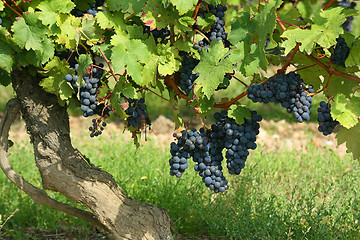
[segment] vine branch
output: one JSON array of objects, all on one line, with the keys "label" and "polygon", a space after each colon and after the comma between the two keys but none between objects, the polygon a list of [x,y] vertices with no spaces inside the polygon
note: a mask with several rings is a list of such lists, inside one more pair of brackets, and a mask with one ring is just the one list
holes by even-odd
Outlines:
[{"label": "vine branch", "polygon": [[298,52],[299,48],[301,44],[302,43],[297,43],[291,54],[285,63],[283,67],[279,70],[278,70],[277,74],[284,73],[287,68],[297,52]]},{"label": "vine branch", "polygon": [[306,55],[306,57],[307,57],[313,61],[318,65],[328,72],[330,74],[339,76],[355,81],[360,83],[360,78],[352,75],[341,72],[333,68],[331,68],[327,66],[314,57],[310,55]]},{"label": "vine branch", "polygon": [[48,196],[46,192],[34,186],[28,182],[12,168],[12,167],[7,156],[8,145],[9,143],[8,137],[10,128],[13,122],[17,117],[20,114],[21,104],[18,99],[12,99],[7,103],[6,110],[4,116],[0,125],[0,166],[2,170],[8,179],[12,181],[17,187],[23,191],[33,199],[36,203],[41,205],[45,205],[68,214],[82,219],[91,223],[100,228],[105,229],[104,225],[97,220],[95,216],[91,213],[63,203],[59,202],[52,198]]}]

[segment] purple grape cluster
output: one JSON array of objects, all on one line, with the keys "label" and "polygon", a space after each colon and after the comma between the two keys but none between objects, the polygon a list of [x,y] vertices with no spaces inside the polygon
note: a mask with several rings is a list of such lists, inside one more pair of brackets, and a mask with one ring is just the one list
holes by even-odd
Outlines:
[{"label": "purple grape cluster", "polygon": [[80,97],[81,109],[83,112],[83,116],[86,117],[91,116],[97,113],[98,102],[96,98],[97,93],[100,86],[100,79],[102,76],[104,71],[101,69],[94,67],[93,69],[92,67],[92,72],[91,76],[83,76],[83,80],[86,81],[84,85],[80,87]]},{"label": "purple grape cluster", "polygon": [[324,136],[326,136],[332,133],[335,126],[339,124],[339,122],[334,120],[333,119],[330,112],[331,112],[331,105],[323,101],[320,102],[320,106],[318,109],[318,116],[317,121],[318,119],[319,125],[318,130],[323,133]]},{"label": "purple grape cluster", "polygon": [[[193,47],[200,53],[201,53],[203,49],[207,50],[210,45],[211,41],[217,40],[218,41],[223,41],[226,47],[229,47],[229,41],[228,43],[227,38],[228,34],[225,31],[225,21],[223,20],[225,13],[227,9],[226,5],[222,5],[220,4],[216,6],[210,5],[207,6],[209,6],[209,10],[216,18],[215,22],[211,25],[211,27],[210,32],[206,33],[205,34],[207,38],[208,38],[210,42],[207,41],[205,38],[197,43],[195,43]],[[201,10],[203,11],[199,11],[198,16],[203,16],[205,11]]]},{"label": "purple grape cluster", "polygon": [[260,124],[258,122],[262,121],[262,116],[257,114],[255,111],[251,111],[251,119],[246,119],[244,123],[240,125],[236,123],[234,119],[228,117],[226,112],[222,112],[214,116],[217,121],[217,125],[213,126],[214,129],[218,128],[222,131],[224,136],[223,140],[225,141],[224,145],[227,150],[226,152],[227,166],[230,174],[234,174],[239,175],[241,171],[245,166],[245,162],[249,153],[248,149],[254,150],[257,146],[255,142],[256,138],[259,133]]},{"label": "purple grape cluster", "polygon": [[148,26],[143,26],[143,33],[147,33],[150,37],[150,34],[152,34],[154,38],[156,43],[162,42],[163,41],[168,37],[172,34],[171,33],[170,31],[167,27],[160,29],[158,29],[150,30],[150,27]]},{"label": "purple grape cluster", "polygon": [[193,74],[192,72],[194,68],[195,68],[199,61],[193,58],[186,54],[185,54],[183,58],[182,65],[180,69],[180,88],[184,91],[186,95],[188,95],[192,89],[194,81],[199,77],[199,73]]},{"label": "purple grape cluster", "polygon": [[127,120],[129,125],[134,126],[132,127],[138,128],[139,126],[140,121],[144,121],[147,117],[148,119],[147,107],[145,103],[145,99],[144,98],[136,99],[128,98],[129,107],[125,110],[126,114],[130,116],[128,118]]},{"label": "purple grape cluster", "polygon": [[0,18],[0,24],[1,26],[3,21],[2,18]]},{"label": "purple grape cluster", "polygon": [[102,133],[102,132],[107,125],[107,123],[103,121],[100,120],[102,119],[92,119],[92,126],[89,127],[90,135],[91,138],[96,137],[101,135]]},{"label": "purple grape cluster", "polygon": [[96,15],[100,10],[98,8],[104,5],[105,0],[96,0],[94,4],[89,5],[89,9],[85,12],[82,11],[76,8],[71,11],[71,14],[75,16],[76,17],[83,17],[86,13],[91,15],[96,16]]},{"label": "purple grape cluster", "polygon": [[263,118],[254,111],[251,111],[251,119],[247,119],[244,123],[240,125],[236,124],[235,119],[229,118],[226,111],[223,111],[214,115],[216,123],[212,125],[210,129],[201,128],[198,132],[195,128],[189,131],[183,130],[181,136],[175,134],[176,142],[172,142],[170,151],[172,156],[169,161],[170,167],[170,175],[180,177],[188,166],[187,160],[192,157],[195,163],[194,170],[198,172],[207,187],[216,193],[223,192],[228,189],[228,183],[222,172],[223,168],[221,164],[223,160],[223,156],[222,152],[225,147],[226,149],[227,166],[230,174],[240,174],[249,153],[248,149],[256,149],[256,137],[259,132],[259,122]]},{"label": "purple grape cluster", "polygon": [[270,78],[266,83],[262,84],[252,84],[247,90],[248,94],[248,98],[255,102],[259,102],[270,103],[268,102],[280,103],[289,113],[294,112],[294,117],[300,122],[307,121],[310,119],[311,109],[310,111],[312,98],[308,93],[314,93],[314,89],[311,85],[307,86],[303,81],[299,75],[293,72],[291,72],[285,75],[281,74],[277,75]]},{"label": "purple grape cluster", "polygon": [[337,43],[334,49],[334,53],[331,56],[331,61],[335,64],[339,66],[345,67],[345,62],[350,52],[350,50],[344,38],[340,36],[336,39]]},{"label": "purple grape cluster", "polygon": [[[351,28],[352,24],[352,22],[354,18],[353,16],[348,16],[350,17],[346,17],[346,21],[342,24],[342,26],[345,31],[352,32]],[[346,8],[353,9],[356,7],[356,3],[354,1],[350,2],[347,0],[340,0],[342,1],[338,2],[338,6],[341,6]]]}]

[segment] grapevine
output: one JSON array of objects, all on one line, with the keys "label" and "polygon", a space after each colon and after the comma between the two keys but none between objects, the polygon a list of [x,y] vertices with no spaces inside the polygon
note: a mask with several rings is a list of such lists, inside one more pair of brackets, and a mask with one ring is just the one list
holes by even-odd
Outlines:
[{"label": "grapevine", "polygon": [[[179,101],[183,101],[194,117],[199,117],[203,125],[198,129],[187,129],[175,135],[170,147],[170,176],[183,177],[191,159],[195,162],[194,169],[208,188],[215,193],[226,191],[230,185],[224,175],[223,166],[231,174],[240,175],[251,155],[251,150],[257,149],[256,138],[260,131],[261,112],[245,107],[248,99],[259,104],[274,102],[293,115],[299,123],[310,121],[313,99],[322,94],[335,104],[345,104],[344,111],[330,112],[330,105],[322,101],[318,110],[319,131],[326,135],[331,134],[335,125],[341,125],[350,131],[355,131],[358,126],[358,113],[352,102],[358,102],[359,76],[358,23],[353,21],[358,13],[353,10],[357,7],[355,1],[326,1],[321,8],[304,8],[300,1],[242,1],[238,4],[227,5],[225,1],[201,1],[185,3],[181,1],[123,1],[119,4],[105,0],[96,0],[91,3],[78,1],[59,2],[59,6],[53,6],[46,1],[22,1],[19,5],[14,1],[2,1],[0,22],[1,76],[1,85],[10,84],[12,71],[27,68],[43,77],[39,82],[45,91],[56,95],[62,105],[80,109],[82,114],[89,122],[87,130],[91,138],[101,136],[112,118],[119,118],[137,143],[141,134],[152,125],[148,110],[150,106],[147,96],[153,95],[168,103],[178,124],[184,127],[183,114],[178,105]],[[340,129],[339,142],[348,142],[352,139],[344,137]],[[215,123],[210,124],[208,116],[215,111]],[[359,150],[352,150],[356,157],[360,158]],[[278,70],[268,69],[269,64],[276,66]],[[47,17],[50,11],[54,19]]]}]

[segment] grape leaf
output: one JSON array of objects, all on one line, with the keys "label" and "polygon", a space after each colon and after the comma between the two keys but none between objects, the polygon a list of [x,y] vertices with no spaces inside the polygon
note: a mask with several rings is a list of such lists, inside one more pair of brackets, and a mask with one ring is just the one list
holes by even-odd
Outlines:
[{"label": "grape leaf", "polygon": [[[86,14],[82,19],[82,30],[85,35],[93,41],[95,42],[103,37],[102,36],[103,31],[100,31],[100,28],[95,24],[96,20],[96,19],[93,15],[89,14]],[[89,44],[91,44],[90,42]]]},{"label": "grape leaf", "polygon": [[111,40],[111,44],[115,46],[112,49],[112,53],[111,57],[115,72],[116,71],[120,71],[126,66],[128,74],[132,76],[133,80],[140,85],[143,83],[143,78],[142,74],[143,64],[148,62],[150,58],[150,53],[147,47],[141,40],[135,39],[130,39],[125,36],[117,34],[113,36]]},{"label": "grape leaf", "polygon": [[39,19],[39,15],[35,13],[26,13],[23,18],[17,18],[12,27],[12,31],[14,32],[13,37],[15,41],[21,48],[25,48],[27,50],[33,49],[42,52],[45,50],[44,42],[46,40],[50,41],[46,35],[49,34],[49,30],[47,26],[43,25]]},{"label": "grape leaf", "polygon": [[332,75],[331,80],[327,88],[327,89],[331,96],[335,96],[340,93],[345,94],[343,95],[348,96],[352,95],[354,86],[358,86],[358,83],[349,79],[340,76],[334,75]]},{"label": "grape leaf", "polygon": [[207,115],[213,110],[214,100],[215,102],[213,95],[209,100],[205,95],[202,99],[198,98],[198,101],[194,101],[193,103],[198,105],[199,112],[204,115],[206,116]]},{"label": "grape leaf", "polygon": [[4,9],[4,3],[2,2],[0,2],[0,11],[3,11]]},{"label": "grape leaf", "polygon": [[250,110],[246,107],[242,105],[232,105],[229,110],[228,113],[229,117],[231,117],[235,119],[236,123],[240,125],[244,123],[245,121],[245,119],[251,119],[251,114]]},{"label": "grape leaf", "polygon": [[126,26],[124,20],[124,14],[122,13],[117,12],[116,14],[109,11],[105,11],[103,12],[99,12],[96,14],[96,18],[97,22],[102,29],[109,29],[113,28],[117,31],[126,29]]},{"label": "grape leaf", "polygon": [[197,0],[185,0],[187,1],[179,0],[170,0],[170,1],[176,8],[179,12],[180,15],[182,15],[193,9],[194,9],[195,4],[199,1]]},{"label": "grape leaf", "polygon": [[75,6],[75,4],[70,0],[60,0],[62,1],[54,0],[50,0],[46,1],[41,1],[37,8],[41,10],[39,17],[39,18],[45,25],[49,25],[50,27],[57,22],[57,15],[60,13],[64,13],[68,14]]},{"label": "grape leaf", "polygon": [[360,147],[359,149],[360,143],[360,137],[359,139],[360,133],[360,123],[357,123],[355,126],[349,129],[344,128],[338,132],[336,136],[338,144],[339,145],[346,143],[347,151],[348,153],[352,153],[354,159],[360,159]]},{"label": "grape leaf", "polygon": [[158,45],[158,49],[157,47],[159,57],[158,64],[158,71],[162,76],[170,75],[179,70],[180,65],[180,61],[175,57],[178,56],[178,52],[176,48],[170,47],[170,41],[167,45],[162,44]]},{"label": "grape leaf", "polygon": [[76,46],[76,38],[75,38],[78,34],[78,28],[80,28],[81,20],[81,19],[71,15],[65,14],[58,14],[56,25],[60,32],[54,36],[56,36],[56,42],[63,45],[68,49],[77,47]]},{"label": "grape leaf", "polygon": [[143,9],[145,4],[146,4],[147,0],[130,0],[132,1],[126,0],[108,0],[106,3],[108,8],[112,11],[120,11],[129,13],[133,14],[137,14],[138,13]]},{"label": "grape leaf", "polygon": [[156,20],[156,28],[159,29],[163,28],[170,24],[170,25],[175,24],[175,21],[179,18],[179,14],[173,6],[170,6],[166,8],[161,4],[159,4],[158,0],[148,0],[146,4],[142,9],[143,13],[142,15],[142,19],[146,19],[147,14],[151,14],[152,18]]},{"label": "grape leaf", "polygon": [[65,79],[65,75],[68,74],[74,74],[74,71],[69,70],[67,62],[65,60],[61,60],[57,57],[55,57],[49,62],[48,62],[44,68],[47,72],[43,74],[48,77],[42,79],[39,84],[47,92],[60,96],[61,100],[64,100],[70,98],[74,92],[74,91],[70,86]]},{"label": "grape leaf", "polygon": [[195,80],[196,86],[196,92],[201,90],[209,99],[213,95],[214,91],[223,80],[225,73],[233,72],[233,58],[228,48],[224,48],[223,43],[219,41],[212,41],[208,51],[203,51],[201,56],[201,60],[198,64],[193,71],[194,74],[200,72],[200,76]]},{"label": "grape leaf", "polygon": [[82,85],[84,84],[83,79],[83,74],[86,73],[86,68],[90,67],[90,63],[91,65],[93,62],[90,54],[80,54],[78,60],[78,64],[79,64],[77,72],[79,77],[80,85]]},{"label": "grape leaf", "polygon": [[11,46],[4,42],[5,41],[0,41],[0,68],[8,73],[10,73],[14,62],[13,56],[14,52],[11,47]]},{"label": "grape leaf", "polygon": [[351,49],[349,55],[346,60],[345,63],[346,66],[359,66],[360,64],[360,40],[358,37],[353,43],[351,47]]},{"label": "grape leaf", "polygon": [[340,122],[340,124],[348,129],[354,126],[358,123],[358,120],[356,116],[357,111],[355,112],[352,111],[351,106],[345,95],[341,94],[339,94],[335,96],[334,101],[336,102],[332,103],[331,112],[332,118]]},{"label": "grape leaf", "polygon": [[330,53],[327,49],[336,44],[336,39],[344,30],[340,27],[345,21],[345,15],[342,13],[343,9],[339,8],[333,8],[325,11],[321,10],[317,11],[315,15],[312,19],[314,23],[311,27],[311,29],[306,29],[294,28],[286,30],[282,35],[283,38],[287,38],[282,45],[285,49],[285,55],[287,55],[295,46],[297,42],[302,43],[299,49],[304,53],[311,54],[315,47],[316,43],[323,47],[326,55],[330,57]]}]

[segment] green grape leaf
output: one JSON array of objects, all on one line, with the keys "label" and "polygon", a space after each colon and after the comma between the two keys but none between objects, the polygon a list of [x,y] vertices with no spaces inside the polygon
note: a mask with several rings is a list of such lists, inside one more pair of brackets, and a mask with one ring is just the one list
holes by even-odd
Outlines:
[{"label": "green grape leaf", "polygon": [[138,13],[143,9],[145,4],[146,4],[147,0],[131,0],[133,1],[125,0],[108,0],[106,3],[109,10],[114,11],[120,11],[129,13],[133,14],[137,14]]},{"label": "green grape leaf", "polygon": [[79,66],[77,71],[78,73],[79,78],[78,78],[80,82],[80,85],[83,85],[83,81],[82,78],[84,73],[86,73],[86,70],[93,62],[90,54],[80,54],[78,60],[78,62]]},{"label": "green grape leaf", "polygon": [[128,75],[132,76],[133,79],[137,84],[142,85],[144,80],[142,74],[141,75],[143,68],[143,64],[148,63],[150,57],[150,53],[147,47],[141,40],[135,39],[130,39],[124,36],[118,34],[113,36],[111,40],[111,44],[115,46],[112,49],[112,53],[111,57],[115,72],[116,71],[120,71],[126,66],[127,71]]},{"label": "green grape leaf", "polygon": [[[86,14],[82,19],[82,31],[87,37],[88,38],[92,39],[90,40],[95,42],[97,41],[103,37],[102,35],[103,31],[101,31],[99,27],[96,24],[96,19],[93,15],[89,14]],[[90,42],[89,44],[91,44]]]},{"label": "green grape leaf", "polygon": [[[122,85],[125,83],[125,78],[123,77],[122,76],[119,80],[118,84],[116,84],[112,92],[112,94],[110,100],[111,106],[113,107],[116,114],[118,116],[121,118],[125,119],[127,116],[122,105],[121,105],[124,101],[125,100],[121,97],[121,93],[122,93],[124,89]],[[126,92],[125,96],[128,96],[126,95],[130,92]]]},{"label": "green grape leaf", "polygon": [[156,28],[159,29],[163,28],[170,24],[171,25],[175,24],[175,21],[179,18],[179,14],[176,10],[172,5],[166,8],[161,4],[160,5],[158,0],[148,0],[145,6],[142,6],[142,9],[143,13],[141,17],[141,19],[145,22],[143,19],[146,19],[148,14],[151,14],[152,18],[157,21],[156,22]]},{"label": "green grape leaf", "polygon": [[14,53],[10,45],[9,45],[5,42],[0,40],[0,69],[9,73],[11,72],[14,61],[13,57]]},{"label": "green grape leaf", "polygon": [[[78,9],[85,12],[89,9],[89,5],[94,4],[95,4],[95,0],[72,0],[75,4],[77,9]],[[35,0],[31,1],[34,2],[34,1]]]},{"label": "green grape leaf", "polygon": [[359,66],[360,64],[360,40],[358,37],[353,43],[350,49],[351,49],[349,55],[346,60],[345,63],[346,66],[348,67],[355,66]]},{"label": "green grape leaf", "polygon": [[0,2],[0,11],[3,11],[4,9],[4,3],[2,2]]},{"label": "green grape leaf", "polygon": [[177,22],[176,20],[176,28],[184,32],[192,30],[190,26],[194,25],[195,21],[194,18],[193,18],[189,16],[184,16],[180,18],[179,18]]},{"label": "green grape leaf", "polygon": [[178,71],[180,66],[180,61],[175,57],[179,55],[178,54],[177,49],[174,48],[170,46],[170,43],[166,44],[167,45],[162,44],[158,45],[158,49],[157,47],[159,57],[158,64],[158,73],[164,76],[173,74],[173,73]]},{"label": "green grape leaf", "polygon": [[187,1],[179,0],[169,0],[176,8],[179,12],[180,15],[182,15],[188,12],[189,11],[194,9],[194,7],[198,1],[199,0],[185,0]]},{"label": "green grape leaf", "polygon": [[255,51],[255,54],[259,60],[259,67],[264,70],[268,69],[267,68],[268,63],[265,54],[264,47],[265,49],[266,38],[268,34],[272,34],[276,26],[276,17],[275,13],[277,8],[282,4],[281,0],[275,0],[273,1],[269,1],[265,6],[263,10],[256,17],[255,15],[254,21],[256,21],[256,28],[259,42],[257,47]]},{"label": "green grape leaf", "polygon": [[213,106],[215,101],[213,95],[209,100],[205,95],[202,99],[198,99],[198,101],[196,102],[198,105],[199,112],[204,115],[211,113],[209,112],[213,110]]},{"label": "green grape leaf", "polygon": [[245,119],[251,119],[251,113],[249,109],[246,106],[242,105],[233,105],[229,108],[228,115],[228,116],[235,119],[236,123],[240,125],[244,123],[245,121]]},{"label": "green grape leaf", "polygon": [[331,112],[332,118],[340,122],[340,124],[348,129],[354,126],[358,123],[358,120],[356,114],[358,114],[358,109],[353,112],[352,106],[346,97],[342,94],[339,94],[335,96],[334,101],[336,102],[332,103]]},{"label": "green grape leaf", "polygon": [[199,72],[200,76],[195,80],[196,86],[196,92],[201,91],[209,98],[213,95],[215,90],[218,86],[223,80],[225,74],[233,71],[233,56],[227,48],[224,48],[223,43],[219,41],[212,41],[208,51],[203,51],[201,56],[201,60],[192,72],[195,74]]},{"label": "green grape leaf", "polygon": [[336,39],[339,35],[343,33],[341,26],[345,21],[345,15],[342,13],[343,9],[341,8],[333,8],[325,11],[321,10],[317,11],[312,19],[314,23],[310,29],[290,28],[283,33],[281,37],[287,38],[282,45],[285,49],[285,56],[295,47],[297,41],[298,42],[302,43],[299,50],[308,54],[311,54],[315,47],[316,43],[321,46],[324,50],[326,55],[330,57],[330,53],[327,49],[336,44]]},{"label": "green grape leaf", "polygon": [[338,132],[336,136],[338,144],[339,145],[346,143],[347,151],[348,153],[352,153],[354,159],[360,159],[360,147],[359,149],[360,143],[360,137],[359,139],[360,133],[360,123],[357,123],[355,126],[349,129],[344,128]]},{"label": "green grape leaf", "polygon": [[232,22],[231,31],[228,39],[233,45],[237,45],[239,42],[243,42],[250,43],[252,40],[252,35],[255,34],[256,30],[256,23],[255,21],[251,21],[250,16],[251,18],[250,13],[246,12],[243,12],[241,16],[238,19],[237,17],[233,23]]},{"label": "green grape leaf", "polygon": [[75,6],[75,4],[70,0],[64,0],[60,1],[56,0],[50,0],[46,1],[41,1],[37,8],[41,10],[39,17],[40,20],[46,25],[50,25],[50,27],[54,24],[55,24],[57,20],[57,16],[59,13],[63,13],[68,14]]},{"label": "green grape leaf", "polygon": [[[352,95],[354,86],[358,86],[358,83],[349,79],[340,76],[334,75],[332,75],[331,80],[327,88],[328,91],[331,96],[335,96],[340,93],[341,93],[348,97],[348,96]],[[327,78],[325,78],[325,81],[327,81]]]},{"label": "green grape leaf", "polygon": [[58,27],[60,32],[59,33],[55,35],[57,44],[65,45],[65,47],[69,49],[71,48],[75,48],[77,43],[76,38],[78,34],[78,28],[80,28],[81,23],[81,19],[71,15],[67,14],[58,14],[56,24]]},{"label": "green grape leaf", "polygon": [[75,91],[70,87],[69,83],[65,79],[65,74],[74,74],[74,71],[69,69],[66,60],[61,60],[57,57],[55,57],[45,65],[44,70],[47,71],[43,74],[47,77],[41,80],[39,84],[45,91],[59,96],[61,100],[69,99]]},{"label": "green grape leaf", "polygon": [[113,13],[109,11],[101,12],[103,11],[96,13],[96,20],[100,27],[101,28],[105,30],[105,29],[109,29],[114,28],[116,32],[117,31],[126,29],[126,27],[124,19],[124,14],[119,12]]},{"label": "green grape leaf", "polygon": [[45,40],[48,40],[47,34],[49,34],[49,30],[47,26],[43,25],[39,19],[39,15],[35,13],[26,13],[23,18],[18,18],[14,23],[12,27],[12,31],[14,32],[13,37],[15,41],[21,48],[25,48],[27,50],[31,49],[37,51],[44,52],[45,48],[44,44]]}]

